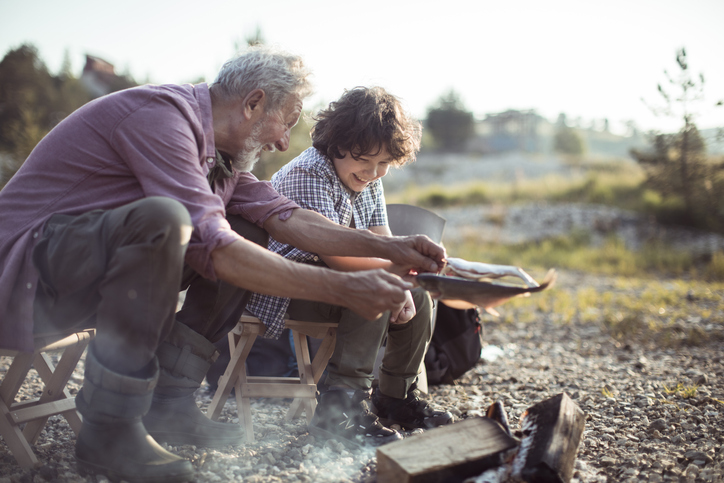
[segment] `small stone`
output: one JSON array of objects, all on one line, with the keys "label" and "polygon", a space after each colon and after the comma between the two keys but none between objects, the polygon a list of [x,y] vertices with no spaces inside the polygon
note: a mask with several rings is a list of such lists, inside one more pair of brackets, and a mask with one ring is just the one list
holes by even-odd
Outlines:
[{"label": "small stone", "polygon": [[703,386],[708,384],[708,378],[706,374],[700,374],[695,376],[694,375],[693,380],[694,384],[699,386]]},{"label": "small stone", "polygon": [[699,474],[700,470],[698,466],[692,463],[688,465],[684,472],[685,476],[688,478],[696,478]]},{"label": "small stone", "polygon": [[709,457],[705,452],[692,450],[687,452],[683,455],[689,460],[700,460],[709,463],[713,461],[711,457]]},{"label": "small stone", "polygon": [[666,421],[662,418],[658,418],[660,419],[656,419],[649,424],[649,430],[652,431],[662,431],[668,428]]}]

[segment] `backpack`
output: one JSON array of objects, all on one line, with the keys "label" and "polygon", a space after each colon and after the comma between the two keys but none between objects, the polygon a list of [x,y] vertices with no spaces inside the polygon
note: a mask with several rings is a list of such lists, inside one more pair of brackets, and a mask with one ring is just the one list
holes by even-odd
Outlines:
[{"label": "backpack", "polygon": [[443,303],[438,303],[435,327],[428,350],[425,356],[424,362],[427,374],[427,380],[429,385],[442,384],[451,384],[475,365],[480,359],[483,340],[483,333],[480,315],[478,308],[466,309],[456,309],[449,307]]}]

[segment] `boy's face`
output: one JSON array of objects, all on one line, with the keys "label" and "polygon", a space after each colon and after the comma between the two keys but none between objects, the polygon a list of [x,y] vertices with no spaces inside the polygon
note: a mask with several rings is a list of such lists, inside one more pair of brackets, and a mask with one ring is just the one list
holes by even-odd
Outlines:
[{"label": "boy's face", "polygon": [[343,152],[344,158],[335,158],[333,162],[337,175],[345,186],[351,190],[357,192],[363,191],[369,184],[387,174],[389,167],[393,160],[384,146],[376,155],[364,155],[360,156],[356,159],[348,152]]}]

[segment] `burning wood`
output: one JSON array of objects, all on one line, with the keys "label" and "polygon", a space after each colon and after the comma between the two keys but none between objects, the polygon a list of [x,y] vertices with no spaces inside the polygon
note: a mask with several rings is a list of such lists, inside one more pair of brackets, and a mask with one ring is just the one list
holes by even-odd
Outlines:
[{"label": "burning wood", "polygon": [[523,435],[519,451],[512,464],[514,477],[518,476],[524,481],[534,483],[567,483],[571,479],[578,447],[581,441],[585,424],[585,414],[570,398],[567,394],[563,393],[539,403],[528,409],[521,419],[521,431]]},{"label": "burning wood", "polygon": [[487,409],[488,417],[469,419],[412,436],[402,441],[377,448],[378,482],[391,482],[427,483],[436,482],[495,483],[521,482],[532,483],[568,483],[572,477],[576,454],[582,438],[585,422],[585,414],[566,394],[562,393],[529,408],[521,418],[520,429],[514,433],[522,439],[511,436],[502,402],[496,402]]},{"label": "burning wood", "polygon": [[394,443],[377,448],[377,482],[408,483],[461,481],[467,477],[504,463],[508,457],[508,452],[517,448],[517,440],[506,434],[499,424],[488,418],[471,418],[450,425],[439,427]]}]

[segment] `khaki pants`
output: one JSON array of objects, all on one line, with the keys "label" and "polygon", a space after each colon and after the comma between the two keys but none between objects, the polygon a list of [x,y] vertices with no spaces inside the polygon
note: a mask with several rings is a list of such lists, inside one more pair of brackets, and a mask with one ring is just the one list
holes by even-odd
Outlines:
[{"label": "khaki pants", "polygon": [[292,300],[287,311],[292,319],[301,320],[339,323],[335,349],[327,367],[328,373],[325,383],[330,386],[337,385],[348,386],[355,389],[369,389],[372,385],[374,364],[383,341],[387,336],[387,344],[380,369],[379,386],[381,393],[392,397],[404,398],[409,388],[415,381],[432,333],[432,302],[428,293],[420,288],[412,291],[417,311],[416,315],[406,324],[389,324],[389,311],[378,319],[371,321],[365,319],[348,309],[323,303],[300,300]]}]

